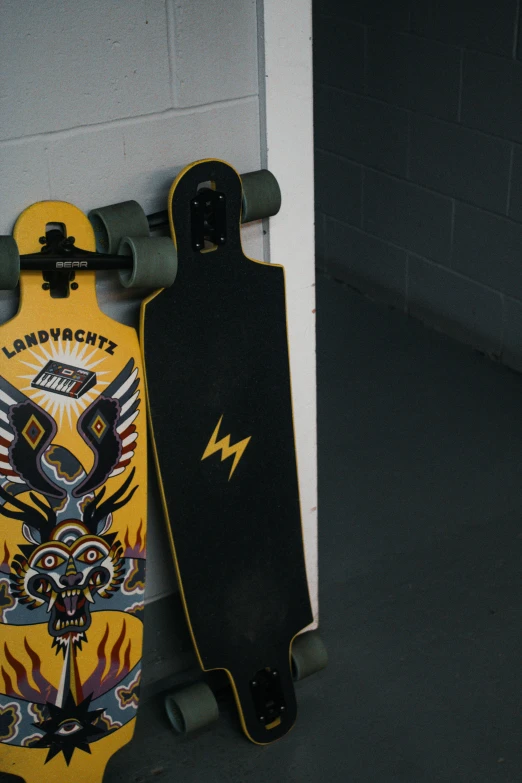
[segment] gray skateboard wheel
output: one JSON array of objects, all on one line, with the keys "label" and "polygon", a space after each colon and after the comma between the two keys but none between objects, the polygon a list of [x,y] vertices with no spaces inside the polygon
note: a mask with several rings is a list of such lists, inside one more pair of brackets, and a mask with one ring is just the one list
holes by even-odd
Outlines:
[{"label": "gray skateboard wheel", "polygon": [[117,254],[122,238],[127,236],[140,237],[149,237],[149,228],[147,218],[141,206],[135,201],[131,200],[125,202],[94,209],[89,212],[88,216],[95,233],[97,248],[99,252]]},{"label": "gray skateboard wheel", "polygon": [[202,728],[217,720],[219,716],[218,704],[212,691],[206,683],[199,682],[180,690],[168,693],[165,697],[165,705],[168,717],[173,728],[178,734],[187,734]]},{"label": "gray skateboard wheel", "polygon": [[122,237],[118,250],[118,255],[133,256],[133,267],[131,271],[125,270],[119,270],[120,281],[126,288],[150,288],[154,289],[170,287],[174,282],[177,272],[177,254],[172,239],[165,237]]},{"label": "gray skateboard wheel", "polygon": [[16,287],[18,283],[20,272],[20,259],[18,249],[16,242],[12,236],[0,236],[0,289],[12,289]]},{"label": "gray skateboard wheel", "polygon": [[293,676],[295,681],[299,681],[325,668],[328,662],[328,654],[325,646],[318,632],[316,631],[310,631],[297,637],[294,641],[292,646],[291,655]]},{"label": "gray skateboard wheel", "polygon": [[242,175],[241,177],[243,188],[242,221],[244,223],[269,217],[277,214],[281,206],[281,192],[276,177],[268,170],[264,169],[258,171],[250,172]]}]

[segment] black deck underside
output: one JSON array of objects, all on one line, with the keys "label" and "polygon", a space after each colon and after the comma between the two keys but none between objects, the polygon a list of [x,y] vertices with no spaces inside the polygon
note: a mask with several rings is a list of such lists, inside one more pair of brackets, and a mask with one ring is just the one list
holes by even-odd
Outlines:
[{"label": "black deck underside", "polygon": [[[282,268],[249,261],[242,253],[239,232],[240,182],[235,172],[223,163],[206,162],[190,170],[177,185],[173,202],[179,261],[177,282],[146,305],[144,330],[146,369],[152,421],[164,492],[190,621],[204,668],[228,668],[234,679],[250,734],[259,727],[257,742],[272,739],[256,718],[250,696],[250,681],[261,668],[270,667],[281,671],[289,721],[293,721],[295,706],[288,661],[291,638],[312,621],[304,561],[293,428],[285,308],[284,274]],[[206,254],[191,249],[189,203],[200,183],[210,180],[227,195],[227,245]],[[201,459],[221,419],[215,442],[230,436],[229,447],[251,437],[231,477],[230,473],[236,452],[224,459],[222,450]],[[274,734],[287,730],[283,725]]]}]

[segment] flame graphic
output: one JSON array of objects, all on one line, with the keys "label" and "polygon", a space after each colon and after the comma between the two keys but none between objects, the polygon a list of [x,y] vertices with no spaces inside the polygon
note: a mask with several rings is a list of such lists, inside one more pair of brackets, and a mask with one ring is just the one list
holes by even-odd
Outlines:
[{"label": "flame graphic", "polygon": [[141,520],[136,534],[135,543],[131,544],[128,530],[126,531],[124,539],[124,556],[127,558],[145,558],[145,537],[143,529],[143,520]]},{"label": "flame graphic", "polygon": [[4,541],[4,554],[2,562],[0,564],[0,573],[2,572],[8,574],[10,573],[10,568],[9,564],[11,555],[7,545],[7,541]]},{"label": "flame graphic", "polygon": [[127,632],[127,624],[124,618],[120,633],[108,655],[107,648],[107,643],[109,635],[109,624],[106,625],[105,632],[98,646],[97,653],[98,663],[93,672],[83,685],[83,694],[92,695],[92,699],[97,698],[113,688],[127,675],[130,670],[131,640],[130,638],[123,652],[124,642]]},{"label": "flame graphic", "polygon": [[4,682],[4,692],[9,696],[17,698],[21,697],[31,702],[43,704],[47,702],[56,703],[57,690],[41,673],[41,660],[37,653],[31,648],[25,636],[24,641],[25,650],[31,661],[31,672],[36,688],[30,685],[28,681],[28,674],[22,663],[15,658],[5,642],[4,647],[5,662],[11,667],[11,674],[2,664],[1,671]]}]

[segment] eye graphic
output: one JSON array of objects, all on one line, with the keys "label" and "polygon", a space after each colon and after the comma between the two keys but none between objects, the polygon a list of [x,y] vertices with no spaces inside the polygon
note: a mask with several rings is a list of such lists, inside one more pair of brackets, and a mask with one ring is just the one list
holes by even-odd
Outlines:
[{"label": "eye graphic", "polygon": [[60,735],[65,736],[71,735],[81,730],[82,726],[80,722],[74,719],[72,719],[63,722],[57,730],[56,733]]},{"label": "eye graphic", "polygon": [[95,547],[90,547],[80,554],[77,559],[85,563],[89,564],[93,564],[97,562],[105,556],[105,554]]},{"label": "eye graphic", "polygon": [[48,553],[43,555],[42,555],[36,564],[37,567],[42,568],[46,570],[51,570],[55,568],[64,562],[65,562],[65,559],[58,555],[53,553]]}]

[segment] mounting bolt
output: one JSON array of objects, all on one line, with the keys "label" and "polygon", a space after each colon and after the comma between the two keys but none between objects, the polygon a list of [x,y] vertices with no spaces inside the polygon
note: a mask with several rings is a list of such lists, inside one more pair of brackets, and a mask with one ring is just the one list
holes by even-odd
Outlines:
[{"label": "mounting bolt", "polygon": [[50,284],[46,282],[42,284],[42,288],[45,292],[46,291],[50,290]]},{"label": "mounting bolt", "polygon": [[77,290],[79,286],[77,282],[72,282],[70,286],[72,290]]},{"label": "mounting bolt", "polygon": [[38,239],[40,240],[38,240],[41,245],[45,245],[47,240],[45,236],[43,236]]}]

